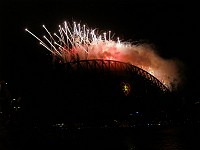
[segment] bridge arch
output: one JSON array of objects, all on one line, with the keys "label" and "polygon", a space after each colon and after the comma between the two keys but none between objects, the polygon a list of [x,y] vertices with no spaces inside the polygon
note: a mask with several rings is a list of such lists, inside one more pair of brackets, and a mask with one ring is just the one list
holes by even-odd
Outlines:
[{"label": "bridge arch", "polygon": [[94,73],[103,73],[107,72],[114,73],[117,75],[119,73],[126,73],[130,74],[137,75],[141,76],[145,81],[150,83],[153,86],[155,86],[164,92],[170,92],[170,90],[160,81],[155,77],[146,71],[132,64],[114,60],[113,60],[93,59],[91,60],[81,60],[73,62],[65,63],[64,65],[66,73],[67,72],[78,72],[87,71],[91,71]]}]

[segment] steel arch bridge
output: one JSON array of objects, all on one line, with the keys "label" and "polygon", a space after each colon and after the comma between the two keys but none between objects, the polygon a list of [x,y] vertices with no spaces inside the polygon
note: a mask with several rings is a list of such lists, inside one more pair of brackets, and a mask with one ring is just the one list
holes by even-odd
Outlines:
[{"label": "steel arch bridge", "polygon": [[153,86],[155,86],[165,93],[170,92],[170,91],[165,85],[152,75],[146,71],[136,66],[129,63],[128,63],[112,60],[94,59],[92,60],[82,60],[71,62],[66,63],[64,64],[64,68],[66,72],[76,72],[87,71],[91,71],[97,73],[114,72],[115,74],[119,73],[119,75],[122,71],[129,74],[134,74],[138,75],[142,77]]}]

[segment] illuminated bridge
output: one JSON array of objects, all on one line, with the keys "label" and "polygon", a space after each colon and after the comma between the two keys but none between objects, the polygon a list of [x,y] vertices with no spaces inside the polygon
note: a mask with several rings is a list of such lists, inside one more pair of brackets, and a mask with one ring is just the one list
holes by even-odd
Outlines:
[{"label": "illuminated bridge", "polygon": [[[83,60],[61,64],[57,64],[50,79],[43,83],[35,92],[38,96],[37,100],[34,99],[34,105],[40,105],[36,112],[40,115],[43,113],[44,117],[39,116],[48,120],[48,117],[58,119],[87,119],[110,118],[114,118],[127,115],[135,111],[147,112],[145,113],[160,111],[166,107],[166,103],[169,98],[170,90],[157,79],[146,71],[136,66],[126,63],[117,61],[96,59],[98,60]],[[33,116],[37,116],[35,112]],[[34,108],[32,105],[30,109]]]},{"label": "illuminated bridge", "polygon": [[101,59],[97,60],[96,59],[94,60],[83,60],[69,63],[65,64],[65,68],[67,72],[81,72],[88,71],[99,74],[106,73],[114,73],[114,75],[123,74],[137,75],[143,77],[143,79],[147,82],[148,82],[154,86],[155,86],[164,92],[169,92],[169,89],[164,85],[156,78],[152,75],[146,71],[138,67],[131,64],[118,61],[110,60],[105,60]]}]

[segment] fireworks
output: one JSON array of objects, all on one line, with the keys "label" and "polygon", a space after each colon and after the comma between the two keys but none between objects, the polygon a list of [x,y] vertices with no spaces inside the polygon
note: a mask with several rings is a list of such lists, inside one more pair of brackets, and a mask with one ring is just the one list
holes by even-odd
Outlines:
[{"label": "fireworks", "polygon": [[[111,40],[111,31],[107,32],[109,33],[104,32],[103,35],[97,35],[99,34],[95,32],[95,29],[91,29],[87,28],[86,27],[85,25],[81,26],[75,22],[73,23],[73,27],[72,29],[66,21],[63,26],[59,25],[59,34],[54,33],[53,36],[43,24],[43,28],[45,29],[48,34],[49,38],[45,36],[42,37],[46,40],[44,42],[30,31],[26,28],[25,30],[35,37],[40,43],[43,46],[48,50],[56,57],[60,59],[62,63],[70,62],[82,59],[89,59],[96,58],[107,59],[111,59],[112,57],[109,53],[106,57],[106,52],[110,52],[114,47],[116,47],[120,46],[120,42],[119,37],[117,43]],[[100,53],[101,51],[103,55],[101,57],[97,54],[94,53]]]},{"label": "fireworks", "polygon": [[177,65],[173,60],[166,60],[158,56],[154,50],[150,45],[146,44],[139,44],[135,45],[131,43],[127,42],[122,42],[118,37],[117,40],[113,40],[113,35],[112,37],[111,31],[105,32],[101,34],[98,33],[97,29],[91,29],[79,23],[73,22],[72,26],[65,21],[62,25],[59,26],[58,34],[54,33],[54,34],[50,33],[44,24],[43,27],[47,32],[48,36],[43,36],[43,41],[30,31],[28,29],[24,29],[28,32],[38,40],[42,46],[43,46],[53,54],[54,58],[58,58],[61,63],[73,62],[73,61],[90,59],[94,59],[115,60],[130,63],[143,69],[148,72],[154,76],[170,89],[172,84],[176,86],[180,82]]}]

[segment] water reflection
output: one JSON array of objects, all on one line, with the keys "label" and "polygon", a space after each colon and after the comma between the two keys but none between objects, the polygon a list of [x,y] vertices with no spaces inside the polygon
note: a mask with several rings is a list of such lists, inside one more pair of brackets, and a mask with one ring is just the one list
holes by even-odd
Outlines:
[{"label": "water reflection", "polygon": [[162,141],[160,143],[160,148],[164,150],[181,150],[185,149],[184,145],[180,139],[179,137],[175,136],[168,135],[168,136],[162,138]]},{"label": "water reflection", "polygon": [[10,134],[9,141],[7,143],[10,149],[20,149],[20,150],[32,148],[37,149],[44,145],[47,149],[49,148],[60,149],[58,148],[73,149],[96,150],[149,150],[193,150],[200,149],[199,141],[200,139],[200,133],[198,129],[184,128],[171,128],[166,129],[156,128],[139,128],[141,129],[129,128],[103,129],[98,128],[92,129],[85,129],[67,130],[63,129],[56,130],[46,130],[36,129],[29,132],[14,133]]},{"label": "water reflection", "polygon": [[150,150],[195,150],[200,148],[199,141],[200,143],[200,136],[199,131],[198,129],[178,128],[173,128],[171,129],[147,129],[149,130],[144,129],[131,132],[125,136],[124,137],[123,143],[125,147],[129,150],[141,150],[145,149]]}]

